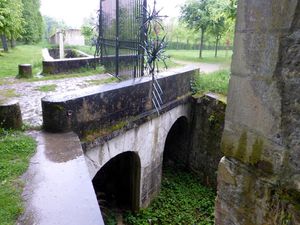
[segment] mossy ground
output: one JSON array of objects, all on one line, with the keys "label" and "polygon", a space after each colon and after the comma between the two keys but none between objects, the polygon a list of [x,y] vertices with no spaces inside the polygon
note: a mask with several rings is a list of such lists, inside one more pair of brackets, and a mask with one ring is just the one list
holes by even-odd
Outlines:
[{"label": "mossy ground", "polygon": [[[128,212],[123,216],[125,224],[132,225],[168,225],[191,224],[210,225],[214,224],[214,208],[215,192],[212,190],[201,185],[198,178],[191,173],[174,168],[165,168],[163,173],[162,186],[160,194],[151,204],[148,208],[142,209],[139,213],[133,214],[135,213]],[[111,214],[107,224],[116,224],[116,220],[113,219],[115,215]]]},{"label": "mossy ground", "polygon": [[27,170],[29,164],[29,160],[36,148],[36,143],[32,138],[27,136],[22,132],[6,131],[0,129],[0,196],[0,224],[7,225],[11,224],[15,224],[16,220],[23,210],[23,207],[21,195],[23,187],[22,181],[18,178]]}]

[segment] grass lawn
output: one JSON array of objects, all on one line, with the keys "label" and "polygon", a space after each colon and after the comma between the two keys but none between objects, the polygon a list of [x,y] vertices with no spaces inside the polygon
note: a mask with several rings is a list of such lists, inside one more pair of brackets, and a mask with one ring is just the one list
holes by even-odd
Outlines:
[{"label": "grass lawn", "polygon": [[40,46],[26,45],[20,45],[22,46],[18,46],[14,49],[10,49],[8,53],[1,52],[0,55],[0,78],[7,77],[15,77],[18,73],[18,64],[32,64],[33,68],[33,74],[36,74],[41,71],[42,59],[42,47]]},{"label": "grass lawn", "polygon": [[198,76],[194,77],[194,82],[192,84],[193,93],[197,95],[199,94],[203,94],[209,92],[225,95],[227,96],[229,82],[230,76],[230,71],[228,70],[221,70],[219,71],[207,74],[201,74]]},{"label": "grass lawn", "polygon": [[218,56],[216,59],[214,56],[214,51],[212,50],[204,50],[203,53],[203,58],[199,59],[199,50],[167,50],[167,55],[170,55],[172,59],[184,61],[195,62],[212,63],[216,63],[220,64],[229,65],[231,61],[232,51],[228,51],[227,54],[225,50],[219,50],[218,52]]},{"label": "grass lawn", "polygon": [[0,155],[1,153],[0,162],[0,224],[11,225],[15,224],[17,219],[23,211],[23,204],[21,196],[23,188],[23,184],[19,178],[28,168],[29,160],[36,148],[36,144],[34,140],[21,132],[11,132],[5,131],[0,129]]}]

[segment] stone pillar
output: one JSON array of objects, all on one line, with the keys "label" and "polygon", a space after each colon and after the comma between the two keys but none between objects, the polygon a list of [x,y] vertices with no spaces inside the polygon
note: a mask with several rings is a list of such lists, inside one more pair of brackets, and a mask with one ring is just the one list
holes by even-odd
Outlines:
[{"label": "stone pillar", "polygon": [[63,33],[61,32],[58,33],[59,37],[59,51],[60,59],[63,59],[64,57],[64,39],[63,41],[64,37],[63,39]]},{"label": "stone pillar", "polygon": [[216,224],[254,225],[267,224],[300,224],[300,71],[300,11],[300,0],[239,0],[234,53],[225,122],[225,127],[222,139],[222,150],[225,156],[220,162],[218,172],[218,194],[216,202]]}]

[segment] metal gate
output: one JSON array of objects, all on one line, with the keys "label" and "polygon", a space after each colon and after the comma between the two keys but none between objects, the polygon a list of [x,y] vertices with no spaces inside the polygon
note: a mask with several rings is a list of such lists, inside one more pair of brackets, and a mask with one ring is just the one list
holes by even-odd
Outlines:
[{"label": "metal gate", "polygon": [[144,75],[144,51],[142,47],[145,37],[145,32],[141,30],[142,27],[145,20],[147,4],[147,0],[100,0],[99,21],[99,35],[98,39],[97,50],[100,54],[101,63],[106,67],[107,71],[113,74],[114,76],[122,78],[131,77],[139,77]]}]

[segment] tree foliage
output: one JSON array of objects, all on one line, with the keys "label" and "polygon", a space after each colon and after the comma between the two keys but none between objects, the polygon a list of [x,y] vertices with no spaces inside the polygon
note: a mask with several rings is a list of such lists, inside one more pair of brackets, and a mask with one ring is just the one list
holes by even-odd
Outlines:
[{"label": "tree foliage", "polygon": [[2,41],[2,44],[5,51],[8,51],[6,40],[7,38],[11,40],[20,37],[23,30],[22,27],[24,23],[22,16],[23,5],[21,0],[0,0],[0,33]]},{"label": "tree foliage", "polygon": [[22,35],[23,38],[22,38],[25,43],[35,43],[39,42],[42,38],[43,34],[43,19],[39,10],[40,8],[40,1],[38,0],[22,0],[24,8],[23,11],[23,17],[25,21],[24,27]]},{"label": "tree foliage", "polygon": [[233,32],[233,28],[235,23],[237,3],[237,0],[190,0],[181,7],[181,15],[180,19],[185,23],[187,27],[197,31],[201,31],[200,52],[200,57],[202,56],[202,52],[204,39],[204,35],[207,32],[215,37],[215,56],[217,56],[217,52],[219,43],[221,39],[226,33]]},{"label": "tree foliage", "polygon": [[61,20],[59,21],[51,17],[47,16],[43,16],[44,28],[44,38],[48,39],[54,34],[55,34],[58,29],[62,30],[67,29],[69,28],[64,21]]}]

